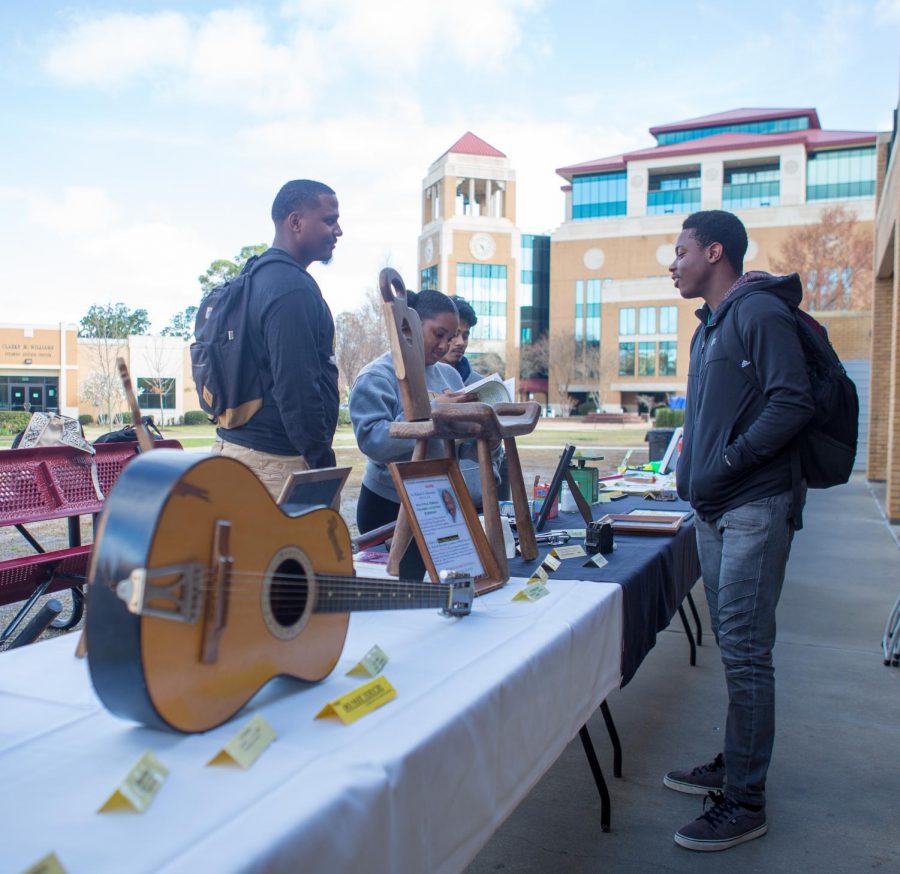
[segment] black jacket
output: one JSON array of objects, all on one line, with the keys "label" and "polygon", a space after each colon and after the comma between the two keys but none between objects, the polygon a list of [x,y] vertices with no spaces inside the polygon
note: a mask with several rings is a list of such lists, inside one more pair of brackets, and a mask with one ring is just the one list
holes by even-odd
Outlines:
[{"label": "black jacket", "polygon": [[[802,300],[802,288],[797,274],[752,280],[734,291],[713,313],[706,304],[697,313],[701,323],[692,339],[682,451],[677,464],[678,493],[705,519],[717,518],[725,512],[750,501],[779,494],[792,488],[791,442],[813,414],[813,399],[792,311]],[[751,366],[763,393],[740,370]],[[799,507],[794,507],[795,518],[799,526]]]},{"label": "black jacket", "polygon": [[263,398],[263,407],[242,427],[216,431],[222,439],[250,448],[278,455],[304,455],[310,467],[319,468],[335,465],[331,445],[337,422],[339,398],[334,349],[334,325],[330,310],[313,278],[299,265],[274,260],[267,264],[264,253],[251,281],[250,318],[262,335],[264,383],[268,385]]}]

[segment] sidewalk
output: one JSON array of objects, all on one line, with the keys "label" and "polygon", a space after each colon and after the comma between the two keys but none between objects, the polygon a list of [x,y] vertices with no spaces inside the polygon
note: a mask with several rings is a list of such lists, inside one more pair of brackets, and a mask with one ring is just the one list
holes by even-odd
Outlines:
[{"label": "sidewalk", "polygon": [[867,869],[900,870],[900,821],[897,810],[900,788],[900,669],[883,667],[880,644],[888,612],[900,592],[900,548],[876,501],[877,492],[859,475],[844,487],[809,494],[804,530],[796,536],[778,614],[779,630],[775,652],[778,704],[776,744],[768,782],[769,835],[722,853],[699,854],[675,846],[672,833],[701,813],[702,797],[678,794],[662,786],[665,771],[707,761],[721,748],[726,702],[722,665],[710,634],[702,584],[693,590],[706,629],[696,668],[689,667],[687,644],[677,619],[657,642],[632,682],[608,699],[624,749],[623,780],[613,779],[611,749],[599,711],[588,724],[612,797],[612,832],[603,835],[599,826],[599,801],[580,742],[576,739],[469,867],[469,874],[503,872],[644,872],[653,871],[808,872],[856,872]]}]

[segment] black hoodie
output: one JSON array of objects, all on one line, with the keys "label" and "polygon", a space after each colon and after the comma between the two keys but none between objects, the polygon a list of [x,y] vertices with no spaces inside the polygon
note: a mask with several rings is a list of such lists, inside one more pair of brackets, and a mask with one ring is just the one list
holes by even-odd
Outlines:
[{"label": "black hoodie", "polygon": [[[692,340],[682,449],[677,466],[678,492],[704,520],[717,518],[725,512],[754,500],[775,495],[792,488],[791,442],[813,414],[813,400],[793,312],[802,300],[802,287],[798,275],[776,276],[766,275],[737,287],[713,312],[706,303],[696,314],[701,322]],[[763,393],[740,370],[751,366]],[[799,524],[799,507],[794,507],[795,521]]]}]

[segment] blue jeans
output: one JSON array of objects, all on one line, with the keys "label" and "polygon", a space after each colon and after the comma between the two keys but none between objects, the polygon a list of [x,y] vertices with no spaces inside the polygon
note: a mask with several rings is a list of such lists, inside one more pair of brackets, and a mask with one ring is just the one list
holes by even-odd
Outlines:
[{"label": "blue jeans", "polygon": [[790,491],[770,497],[752,501],[707,521],[695,519],[698,549],[713,631],[719,645],[725,672],[729,703],[726,724],[724,755],[726,771],[725,792],[741,804],[765,805],[765,782],[774,740],[774,671],[772,653],[776,635],[775,610],[779,599],[793,535],[791,516],[792,495]]}]

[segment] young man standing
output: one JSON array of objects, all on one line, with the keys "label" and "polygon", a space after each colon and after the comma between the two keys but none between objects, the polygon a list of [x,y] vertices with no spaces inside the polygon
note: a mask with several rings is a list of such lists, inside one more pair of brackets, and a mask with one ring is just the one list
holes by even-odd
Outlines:
[{"label": "young man standing", "polygon": [[[712,209],[689,215],[677,240],[671,275],[682,297],[705,301],[697,314],[700,322],[691,344],[683,449],[677,467],[678,493],[693,504],[702,574],[713,627],[725,668],[728,699],[724,751],[709,764],[666,774],[664,784],[673,790],[694,794],[709,793],[703,815],[674,834],[676,843],[689,849],[705,851],[722,850],[766,834],[765,784],[774,738],[774,673],[771,653],[775,640],[775,615],[794,531],[800,528],[805,492],[792,442],[813,413],[813,401],[793,313],[803,295],[798,275],[779,277],[756,271],[743,274],[743,259],[749,242],[743,224],[731,213]],[[743,368],[756,377],[748,380]]]},{"label": "young man standing", "polygon": [[457,296],[453,298],[459,315],[459,327],[455,337],[451,340],[449,350],[442,360],[456,369],[466,385],[481,380],[481,375],[474,372],[465,354],[468,346],[471,329],[476,325],[478,320],[473,308],[463,299]]},{"label": "young man standing", "polygon": [[295,180],[284,184],[274,200],[271,214],[276,229],[273,244],[256,262],[251,283],[249,316],[252,327],[261,333],[263,354],[261,365],[266,388],[262,407],[245,425],[230,429],[219,428],[213,452],[238,459],[252,469],[276,499],[292,471],[333,466],[336,461],[331,446],[337,422],[339,399],[334,351],[334,321],[317,283],[306,270],[313,261],[329,262],[341,233],[338,201],[332,188],[311,180]]}]

